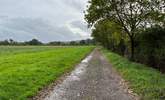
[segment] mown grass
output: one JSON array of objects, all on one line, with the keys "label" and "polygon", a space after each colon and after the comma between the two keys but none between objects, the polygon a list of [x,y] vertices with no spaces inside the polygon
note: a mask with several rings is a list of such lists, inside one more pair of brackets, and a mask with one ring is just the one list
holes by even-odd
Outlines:
[{"label": "mown grass", "polygon": [[36,95],[37,91],[43,87],[43,86],[47,85],[58,78],[59,77],[66,72],[71,70],[73,69],[75,64],[79,63],[81,59],[85,57],[92,49],[94,47],[87,47],[83,46],[85,47],[0,47],[4,49],[0,49],[0,100],[25,100],[32,96]]},{"label": "mown grass", "polygon": [[154,69],[148,67],[144,65],[132,62],[114,53],[110,52],[106,50],[103,50],[104,55],[105,54],[112,64],[123,77],[125,80],[129,82],[129,85],[131,89],[140,96],[142,100],[165,100],[165,75],[160,73],[160,72]]}]

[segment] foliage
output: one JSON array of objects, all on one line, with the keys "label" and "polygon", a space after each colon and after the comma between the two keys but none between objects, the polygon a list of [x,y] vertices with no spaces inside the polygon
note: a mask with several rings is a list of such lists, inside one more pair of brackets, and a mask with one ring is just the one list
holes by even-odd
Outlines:
[{"label": "foliage", "polygon": [[163,0],[122,0],[90,0],[89,3],[90,3],[86,12],[85,17],[85,18],[89,25],[90,26],[97,23],[101,20],[103,19],[107,19],[111,21],[116,23],[116,24],[120,25],[121,29],[128,35],[130,41],[131,53],[131,57],[133,60],[134,56],[135,38],[137,34],[137,30],[140,28],[144,28],[150,26],[151,26],[156,23],[160,22],[159,24],[163,22],[165,19],[164,13],[165,7],[164,9],[165,1]]},{"label": "foliage", "polygon": [[121,50],[125,48],[126,37],[125,34],[123,34],[122,30],[120,28],[120,26],[119,26],[115,23],[108,20],[101,20],[103,21],[99,21],[96,25],[95,23],[95,27],[92,32],[92,35],[96,41],[100,43],[105,47],[111,50],[119,53],[124,54],[124,51],[126,50]]},{"label": "foliage", "polygon": [[47,46],[39,47],[34,47],[36,46],[28,47],[24,47],[20,46],[16,47],[12,46],[13,47],[0,47],[0,100],[24,100],[28,99],[28,97],[34,96],[37,92],[39,90],[46,85],[50,84],[52,82],[65,73],[73,69],[75,64],[79,63],[80,60],[91,51],[93,47],[89,47],[85,46],[81,47],[82,46],[76,47],[50,47],[52,46],[46,47]]},{"label": "foliage", "polygon": [[160,73],[160,72],[154,69],[147,67],[144,65],[136,63],[131,62],[124,58],[114,53],[110,52],[106,50],[103,50],[104,55],[105,54],[112,64],[120,73],[127,82],[128,80],[130,88],[141,97],[142,100],[164,100],[165,98],[165,75]]},{"label": "foliage", "polygon": [[0,45],[14,45],[12,46],[17,45],[42,45],[44,44],[40,41],[36,39],[33,39],[29,41],[23,42],[19,42],[12,40],[14,39],[10,39],[8,40],[0,41]]},{"label": "foliage", "polygon": [[29,41],[21,42],[14,41],[13,39],[9,39],[9,40],[0,41],[0,45],[6,46],[4,45],[19,46],[29,45],[27,46],[32,45],[41,45],[39,46],[43,45],[56,46],[65,46],[68,45],[66,46],[78,45],[76,46],[83,45],[95,45],[95,41],[92,39],[79,40],[71,41],[54,41],[47,43],[43,43],[40,41],[36,39],[33,39]]},{"label": "foliage", "polygon": [[41,43],[40,41],[36,39],[32,39],[31,41],[25,42],[25,44],[30,45],[42,45],[42,41]]},{"label": "foliage", "polygon": [[73,46],[80,45],[95,45],[95,41],[92,39],[88,39],[84,40],[79,40],[75,41],[77,40],[73,41],[67,41],[65,42],[59,41],[50,42],[46,45],[69,45]]},{"label": "foliage", "polygon": [[138,43],[136,49],[136,60],[138,61],[149,65],[155,67],[160,70],[165,72],[165,29],[159,26],[154,26],[156,27],[149,28],[142,32],[136,39],[137,43]]}]

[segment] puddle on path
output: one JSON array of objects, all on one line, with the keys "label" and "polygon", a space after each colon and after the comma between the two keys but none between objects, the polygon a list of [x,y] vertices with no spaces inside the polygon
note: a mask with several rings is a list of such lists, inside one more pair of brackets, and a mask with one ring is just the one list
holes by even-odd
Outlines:
[{"label": "puddle on path", "polygon": [[70,84],[75,81],[80,81],[81,74],[82,75],[85,73],[86,69],[86,68],[88,65],[90,60],[91,60],[93,53],[92,53],[83,60],[81,62],[79,65],[77,65],[75,70],[71,72],[72,73],[68,76],[66,78],[62,83],[55,86],[53,91],[51,92],[49,96],[44,99],[45,100],[55,100],[53,99],[58,100],[68,100],[62,97],[64,96],[66,91],[67,91],[67,86],[68,88]]}]

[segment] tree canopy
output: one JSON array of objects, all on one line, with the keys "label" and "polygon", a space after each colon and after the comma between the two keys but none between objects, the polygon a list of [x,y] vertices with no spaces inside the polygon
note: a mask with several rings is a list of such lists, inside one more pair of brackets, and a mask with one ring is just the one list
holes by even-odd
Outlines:
[{"label": "tree canopy", "polygon": [[119,25],[126,35],[128,35],[130,41],[131,53],[131,57],[133,60],[134,56],[135,38],[138,33],[137,31],[140,29],[144,29],[148,27],[152,26],[156,24],[163,25],[165,18],[165,13],[164,15],[165,9],[165,1],[163,0],[90,0],[89,3],[88,8],[85,14],[85,18],[89,25],[89,26],[93,26],[102,20],[107,19]]}]

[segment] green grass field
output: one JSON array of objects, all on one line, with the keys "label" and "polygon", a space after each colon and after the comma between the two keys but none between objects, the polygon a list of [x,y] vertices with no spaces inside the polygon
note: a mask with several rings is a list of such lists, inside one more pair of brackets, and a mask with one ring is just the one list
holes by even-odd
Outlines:
[{"label": "green grass field", "polygon": [[160,72],[154,69],[153,69],[141,64],[131,62],[124,58],[114,53],[110,52],[106,50],[103,50],[104,55],[105,54],[112,64],[114,68],[116,68],[118,72],[122,75],[125,80],[129,82],[129,85],[131,89],[140,96],[142,100],[165,100],[165,75],[160,73]]},{"label": "green grass field", "polygon": [[43,87],[49,84],[53,81],[55,80],[66,72],[71,71],[74,67],[74,65],[80,62],[86,55],[90,53],[90,52],[94,47],[81,46],[79,47],[51,47],[42,46],[44,47],[39,46],[37,47],[33,46],[27,47],[20,46],[16,47],[2,47],[4,46],[0,47],[0,100],[25,100],[32,96],[36,95],[37,91]]}]

